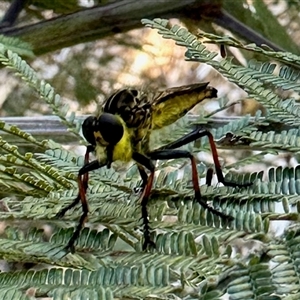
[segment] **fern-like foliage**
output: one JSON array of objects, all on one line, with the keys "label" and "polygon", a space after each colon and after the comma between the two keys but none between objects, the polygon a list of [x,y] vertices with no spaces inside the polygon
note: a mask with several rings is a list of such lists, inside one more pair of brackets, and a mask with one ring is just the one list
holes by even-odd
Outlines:
[{"label": "fern-like foliage", "polygon": [[[0,297],[4,299],[37,299],[43,297],[57,299],[226,299],[298,299],[300,287],[299,256],[300,165],[288,168],[272,166],[268,171],[260,170],[251,173],[237,172],[233,169],[252,165],[268,154],[275,154],[284,151],[296,156],[300,150],[299,129],[281,130],[280,124],[300,125],[300,112],[295,98],[283,99],[277,91],[278,87],[291,92],[291,96],[299,93],[298,75],[289,65],[299,66],[299,57],[290,53],[280,53],[254,45],[244,45],[235,39],[207,34],[201,35],[205,42],[233,46],[265,55],[265,61],[250,61],[248,66],[237,65],[227,58],[216,60],[217,54],[206,49],[205,44],[185,29],[178,26],[170,27],[167,20],[156,19],[142,21],[146,26],[156,29],[165,38],[171,39],[187,49],[186,59],[210,65],[231,81],[237,84],[268,109],[264,118],[258,113],[250,123],[249,115],[212,130],[218,145],[236,149],[243,145],[249,151],[259,151],[236,162],[222,166],[226,180],[241,184],[254,183],[244,188],[225,187],[219,184],[201,187],[202,199],[221,211],[234,217],[233,221],[227,221],[211,213],[193,201],[194,192],[191,186],[191,167],[182,160],[156,163],[158,170],[148,207],[153,238],[157,248],[143,252],[139,195],[133,191],[140,181],[136,165],[128,166],[127,172],[118,172],[113,169],[100,169],[90,174],[87,196],[90,208],[89,221],[77,241],[75,254],[66,253],[65,248],[81,215],[81,207],[76,207],[67,213],[62,220],[54,216],[77,196],[77,173],[85,160],[51,141],[38,141],[26,132],[1,122],[0,129],[38,147],[40,153],[23,153],[14,145],[0,138],[0,182],[1,186],[0,217],[6,227],[0,239],[0,258],[11,264],[18,262],[33,264],[38,267],[27,270],[11,270],[0,273]],[[0,60],[35,89],[67,127],[79,137],[80,125],[49,84],[39,79],[35,71],[14,52],[0,44]],[[180,137],[190,130],[190,121],[183,119],[152,136],[153,148]],[[196,155],[200,150],[209,152],[209,141],[204,138],[199,148],[198,141],[184,147]],[[283,233],[274,232],[274,225],[284,221],[290,222]],[[199,178],[204,179],[209,163],[198,164]],[[210,122],[213,112],[194,121],[204,125]],[[263,129],[276,123],[280,127],[273,131]],[[275,61],[279,63],[280,73],[275,73]],[[228,108],[226,102],[218,111]],[[158,136],[165,136],[162,143]],[[224,140],[224,136],[230,132],[230,136]]]},{"label": "fern-like foliage", "polygon": [[19,55],[25,56],[31,58],[35,57],[34,56],[31,45],[19,39],[14,37],[10,37],[2,35],[0,35],[0,43],[5,46],[5,48],[10,50]]}]

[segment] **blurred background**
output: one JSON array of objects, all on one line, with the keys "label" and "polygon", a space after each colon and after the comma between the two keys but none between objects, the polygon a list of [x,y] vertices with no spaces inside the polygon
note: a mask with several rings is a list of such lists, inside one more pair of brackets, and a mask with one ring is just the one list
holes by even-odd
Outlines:
[{"label": "blurred background", "polygon": [[[79,43],[74,36],[74,45],[62,48],[62,44],[40,50],[40,44],[32,43],[35,57],[31,58],[24,57],[43,79],[47,80],[78,114],[94,113],[97,108],[114,90],[129,86],[158,89],[189,84],[201,81],[208,81],[219,90],[219,97],[227,97],[232,101],[245,98],[246,94],[234,85],[227,82],[215,71],[202,64],[184,61],[184,48],[178,46],[172,41],[164,39],[154,30],[143,28],[141,23],[136,19],[137,28],[116,34],[114,32],[122,29],[108,28],[106,33],[98,38],[96,33],[90,42]],[[188,28],[193,34],[200,30],[221,35],[230,35],[247,43],[268,44],[276,48],[299,54],[300,29],[299,14],[300,3],[294,0],[216,0],[212,1],[191,1],[173,10],[172,24],[177,23]],[[84,21],[78,17],[80,13],[95,6],[105,9],[108,16],[116,11],[124,18],[124,28],[126,29],[126,17],[130,23],[131,16],[122,16],[123,11],[114,4],[131,6],[133,18],[136,14],[134,1],[67,1],[27,0],[28,1],[0,1],[0,13],[3,17],[14,2],[23,3],[12,25],[2,24],[2,32],[10,36],[17,36],[31,44],[30,35],[34,37],[40,33],[49,32],[50,37],[52,28],[45,20],[51,21],[58,17],[64,22],[69,22],[65,18],[75,13],[79,30],[82,30],[82,35],[88,36],[90,29],[84,27]],[[0,77],[0,116],[38,116],[52,113],[34,91],[6,69],[1,69]],[[251,52],[246,53],[234,48],[226,49],[227,55],[245,65],[251,58]],[[172,0],[167,1],[152,1],[153,8],[160,2],[164,2],[171,7],[157,13],[156,17],[166,18],[172,16]],[[242,109],[236,105],[234,113],[252,112],[248,104],[244,104]],[[99,28],[109,26],[100,18],[94,22]],[[65,28],[61,26],[61,32],[54,33],[54,39],[59,40]],[[211,45],[212,49],[219,53],[218,46]],[[51,50],[56,47],[61,49]],[[43,36],[39,35],[42,41]]]},{"label": "blurred background", "polygon": [[[200,82],[208,82],[217,89],[219,98],[198,106],[193,110],[194,114],[203,114],[203,111],[212,112],[218,108],[218,100],[225,99],[237,104],[215,116],[233,116],[249,114],[254,115],[258,109],[264,113],[264,108],[252,99],[248,99],[244,91],[226,80],[217,72],[204,64],[184,61],[185,48],[176,45],[173,41],[162,38],[156,31],[143,27],[140,18],[170,18],[171,24],[179,24],[195,34],[200,31],[221,35],[228,35],[238,39],[247,44],[268,45],[277,51],[288,51],[299,55],[300,30],[299,13],[300,3],[294,0],[202,0],[186,1],[180,5],[174,0],[162,1],[83,1],[13,0],[15,1],[0,1],[0,13],[3,18],[0,24],[0,32],[8,36],[16,36],[32,45],[34,57],[22,56],[38,73],[40,78],[49,82],[77,115],[95,114],[105,99],[117,89],[131,86],[154,90]],[[47,137],[55,139],[50,130],[46,132],[47,126],[52,127],[52,118],[46,119],[44,124],[37,116],[48,116],[52,114],[51,108],[39,97],[35,91],[7,69],[0,69],[0,117],[30,116],[30,125],[43,124]],[[225,51],[227,56],[245,66],[250,59],[266,60],[256,54],[229,47]],[[295,163],[288,153],[276,157],[276,165],[291,165]],[[217,45],[206,45],[213,51],[221,53]],[[225,161],[230,162],[238,156],[225,155]],[[274,156],[265,159],[274,165]],[[62,126],[62,133],[68,135],[66,129]],[[85,151],[80,148],[78,153]]]}]

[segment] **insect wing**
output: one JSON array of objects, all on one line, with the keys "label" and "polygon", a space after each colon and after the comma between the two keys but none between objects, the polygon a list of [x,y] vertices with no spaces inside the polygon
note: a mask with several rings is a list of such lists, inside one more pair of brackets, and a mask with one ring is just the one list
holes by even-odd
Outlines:
[{"label": "insect wing", "polygon": [[103,111],[108,113],[120,115],[125,122],[128,128],[139,128],[143,126],[149,118],[151,113],[150,110],[152,105],[148,101],[146,95],[140,93],[134,89],[125,89],[120,91],[119,91],[108,98],[103,107]]},{"label": "insect wing", "polygon": [[153,102],[152,111],[152,129],[158,129],[171,124],[183,116],[197,104],[208,98],[212,98],[217,96],[217,91],[215,88],[208,86],[208,83],[199,83],[190,85],[168,89],[157,95]]}]

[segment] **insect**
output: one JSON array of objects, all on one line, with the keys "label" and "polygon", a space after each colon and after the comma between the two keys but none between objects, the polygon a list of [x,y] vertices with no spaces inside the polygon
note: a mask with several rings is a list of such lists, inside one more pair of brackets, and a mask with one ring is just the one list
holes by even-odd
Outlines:
[{"label": "insect", "polygon": [[[136,162],[142,181],[141,188],[142,192],[141,199],[141,216],[143,223],[143,232],[144,238],[143,247],[144,251],[148,246],[155,246],[150,237],[150,229],[148,217],[147,206],[154,178],[155,168],[154,161],[159,160],[183,158],[190,158],[192,169],[192,181],[195,194],[195,200],[206,209],[219,216],[231,220],[231,217],[215,209],[202,200],[199,185],[195,158],[189,151],[177,149],[182,146],[204,136],[208,136],[214,161],[216,174],[219,181],[228,186],[238,186],[238,184],[225,181],[218,158],[216,147],[211,132],[204,130],[195,130],[179,139],[154,151],[150,150],[149,143],[150,133],[155,130],[171,124],[183,116],[197,104],[206,99],[217,97],[217,90],[206,83],[198,83],[185,86],[172,88],[151,95],[134,89],[123,89],[111,95],[104,103],[103,110],[99,115],[86,118],[82,125],[82,132],[89,145],[86,150],[84,166],[79,170],[78,177],[79,193],[72,203],[64,208],[58,213],[57,217],[62,217],[70,209],[81,201],[82,209],[82,215],[74,232],[66,247],[73,253],[75,249],[74,245],[87,219],[89,209],[86,197],[86,191],[88,187],[88,173],[102,167],[110,168],[112,163],[118,160],[126,162],[132,160]],[[97,160],[89,162],[89,153],[95,151]],[[148,176],[146,169],[150,172]]]}]

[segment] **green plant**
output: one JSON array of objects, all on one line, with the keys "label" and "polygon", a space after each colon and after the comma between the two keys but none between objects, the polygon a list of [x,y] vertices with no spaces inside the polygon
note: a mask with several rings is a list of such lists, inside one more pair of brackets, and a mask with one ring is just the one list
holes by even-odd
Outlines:
[{"label": "green plant", "polygon": [[[245,146],[249,150],[261,150],[255,155],[246,157],[229,166],[223,168],[227,178],[240,183],[253,182],[252,186],[245,189],[239,189],[217,186],[201,186],[203,198],[236,218],[230,225],[192,202],[193,191],[190,187],[190,168],[185,166],[180,180],[178,170],[167,172],[165,167],[174,165],[172,161],[159,164],[160,172],[155,181],[149,208],[150,217],[157,249],[151,252],[141,252],[140,212],[138,198],[132,191],[138,183],[138,172],[133,166],[123,176],[111,169],[101,169],[90,174],[88,197],[90,205],[89,228],[85,228],[79,238],[75,254],[66,254],[63,248],[72,234],[74,222],[78,220],[80,213],[80,206],[60,220],[54,219],[55,214],[77,195],[76,172],[83,163],[83,158],[77,156],[51,141],[38,141],[28,134],[12,126],[1,123],[1,129],[16,135],[41,149],[40,153],[20,153],[17,148],[1,139],[0,148],[5,152],[1,156],[0,178],[3,190],[8,196],[2,199],[0,218],[8,224],[0,241],[0,257],[6,261],[38,264],[39,268],[26,271],[4,272],[0,274],[0,296],[4,299],[34,299],[47,296],[56,299],[112,299],[116,298],[141,299],[221,299],[227,293],[231,299],[299,299],[299,236],[300,228],[297,222],[299,218],[300,168],[270,168],[264,178],[262,170],[251,174],[237,174],[230,169],[250,165],[262,159],[265,154],[286,151],[296,155],[300,150],[299,124],[300,116],[298,104],[293,98],[283,99],[275,92],[276,87],[299,94],[298,74],[299,57],[290,53],[276,52],[253,45],[244,45],[232,38],[201,34],[207,42],[237,47],[264,55],[264,62],[251,61],[247,67],[236,64],[227,58],[216,60],[216,53],[207,50],[204,43],[185,29],[176,25],[170,28],[167,19],[142,20],[145,25],[155,29],[165,38],[173,39],[177,44],[186,48],[186,59],[208,64],[228,79],[241,87],[268,109],[267,114],[263,118],[259,113],[251,120],[248,115],[211,131],[217,140],[229,132],[233,134],[229,139],[230,148]],[[52,87],[39,78],[31,67],[16,54],[2,45],[0,49],[0,60],[34,88],[75,135],[79,136],[80,125],[73,113],[69,114],[69,107],[64,106]],[[173,140],[188,131],[189,120],[183,119],[170,127]],[[277,236],[270,230],[270,223],[283,220],[292,221],[291,225],[281,234]],[[47,235],[41,226],[46,223],[52,226],[51,234]],[[200,150],[209,151],[208,141],[203,139]],[[209,123],[212,114],[201,117],[201,124]],[[277,75],[274,70],[276,63],[269,60],[281,62],[280,71]],[[195,153],[199,151],[196,143],[187,147]],[[199,164],[199,172],[204,178],[206,169]],[[219,111],[229,106],[225,102]]]}]

